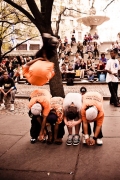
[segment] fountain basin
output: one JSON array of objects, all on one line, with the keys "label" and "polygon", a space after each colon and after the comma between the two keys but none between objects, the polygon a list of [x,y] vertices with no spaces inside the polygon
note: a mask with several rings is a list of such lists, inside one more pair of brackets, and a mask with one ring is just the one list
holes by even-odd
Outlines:
[{"label": "fountain basin", "polygon": [[85,25],[91,27],[90,31],[91,35],[92,33],[93,35],[96,30],[96,27],[104,23],[104,22],[109,20],[110,18],[106,16],[94,15],[90,15],[88,16],[77,19],[79,20],[76,21],[81,22]]}]

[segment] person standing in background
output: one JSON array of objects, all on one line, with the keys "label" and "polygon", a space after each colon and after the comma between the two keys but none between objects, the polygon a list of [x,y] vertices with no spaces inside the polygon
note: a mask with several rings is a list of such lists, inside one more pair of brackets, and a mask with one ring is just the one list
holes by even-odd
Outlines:
[{"label": "person standing in background", "polygon": [[108,84],[109,90],[111,95],[110,100],[110,104],[115,106],[116,107],[120,107],[119,99],[117,94],[118,88],[118,78],[119,62],[117,58],[116,60],[116,51],[114,50],[112,50],[110,51],[111,59],[108,60],[106,65],[105,69],[107,72],[106,81]]}]

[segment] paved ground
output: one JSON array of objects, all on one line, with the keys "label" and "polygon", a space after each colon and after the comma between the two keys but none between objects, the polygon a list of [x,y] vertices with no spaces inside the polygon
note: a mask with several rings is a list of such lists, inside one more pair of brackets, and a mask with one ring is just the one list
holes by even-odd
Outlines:
[{"label": "paved ground", "polygon": [[[82,179],[87,180],[120,180],[120,163],[119,159],[120,149],[120,133],[119,129],[120,125],[120,109],[109,105],[109,101],[104,101],[105,117],[103,127],[104,139],[103,137],[104,145],[101,147],[96,146],[94,147],[87,147],[82,145],[82,143],[76,147],[71,146],[67,147],[65,143],[67,138],[67,130],[63,140],[63,144],[59,146],[52,144],[53,145],[42,144],[39,142],[33,145],[29,142],[30,137],[29,133],[30,125],[30,120],[27,114],[28,110],[27,106],[29,100],[16,98],[15,103],[15,111],[11,112],[7,110],[0,111],[0,180],[34,180],[32,179],[39,180],[78,180]],[[90,91],[97,91],[101,93],[104,97],[109,97],[110,95],[107,84],[100,85],[90,84],[83,84]],[[49,90],[49,86],[38,87],[29,85],[23,85],[17,84],[17,88],[18,90],[17,95],[29,95],[34,89],[39,88],[45,88]],[[79,92],[81,85],[68,86],[64,85],[65,94],[69,92]],[[118,93],[120,97],[120,89]]]},{"label": "paved ground", "polygon": [[[30,138],[29,132],[30,126],[30,120],[27,114],[26,108],[27,106],[27,100],[16,99],[16,111],[11,113],[7,111],[0,112],[0,180],[49,180],[78,180],[82,179],[87,180],[120,180],[120,129],[120,117],[120,109],[109,105],[109,101],[104,101],[105,117],[103,127],[103,131],[104,137],[103,139],[104,143],[102,147],[95,146],[93,147],[87,147],[80,143],[80,145],[75,147],[73,146],[68,147],[65,143],[67,136],[67,130],[63,140],[63,144],[60,146],[52,144],[52,145],[43,144],[39,142],[35,144],[30,144],[29,140]],[[81,130],[80,133],[81,136]]]}]

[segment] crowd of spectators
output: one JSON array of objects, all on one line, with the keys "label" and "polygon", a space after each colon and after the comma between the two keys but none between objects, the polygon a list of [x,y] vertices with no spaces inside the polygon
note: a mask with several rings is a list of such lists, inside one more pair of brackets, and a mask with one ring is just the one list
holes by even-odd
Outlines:
[{"label": "crowd of spectators", "polygon": [[[99,37],[97,33],[95,31],[95,33],[92,37],[90,33],[89,34],[84,36],[83,42],[82,44],[79,40],[77,43],[75,36],[75,34],[71,35],[71,38],[69,39],[65,36],[63,41],[62,41],[59,36],[58,58],[59,66],[61,73],[62,79],[66,81],[69,76],[75,77],[76,76],[80,78],[80,80],[82,79],[86,79],[89,81],[100,80],[100,75],[104,73],[106,77],[105,67],[107,60],[104,53],[100,54],[99,49],[99,45],[98,41]],[[19,80],[23,78],[22,69],[22,65],[23,65],[32,60],[35,57],[28,57],[30,56],[25,57],[21,56],[17,56],[15,57],[5,57],[0,64],[0,77],[1,77],[4,71],[8,71],[9,77],[13,78],[13,80],[17,83],[19,83]],[[115,49],[118,54],[120,51],[120,45],[117,40],[116,42],[112,44],[110,49]],[[76,48],[76,52],[73,52],[74,45]],[[87,55],[87,59],[84,58],[85,54]],[[27,81],[26,79],[26,84],[30,84]]]},{"label": "crowd of spectators", "polygon": [[14,57],[7,57],[3,58],[1,63],[0,64],[0,77],[2,76],[4,71],[7,71],[9,75],[9,77],[13,78],[13,80],[17,83],[19,83],[19,80],[23,78],[22,68],[22,64],[23,65],[32,60],[32,57],[27,56],[27,57],[20,56],[16,56]]},{"label": "crowd of spectators", "polygon": [[[71,42],[70,44],[69,41],[65,35],[64,42],[60,41],[58,53],[59,59],[59,65],[63,81],[64,79],[65,81],[68,77],[68,73],[71,78],[70,72],[72,74],[73,74],[81,79],[86,79],[91,82],[95,80],[98,81],[100,80],[100,76],[104,74],[104,77],[106,77],[105,65],[106,65],[107,60],[105,56],[105,53],[101,53],[100,55],[99,49],[99,45],[98,41],[99,37],[97,33],[95,31],[95,33],[92,37],[90,33],[84,37],[83,43],[79,42],[81,41],[76,42],[76,39],[71,47],[72,40],[73,36],[74,37],[76,36],[72,35]],[[73,54],[73,49],[72,47],[73,46],[76,45],[77,50]],[[86,61],[84,57],[86,53],[87,55],[87,59]]]}]

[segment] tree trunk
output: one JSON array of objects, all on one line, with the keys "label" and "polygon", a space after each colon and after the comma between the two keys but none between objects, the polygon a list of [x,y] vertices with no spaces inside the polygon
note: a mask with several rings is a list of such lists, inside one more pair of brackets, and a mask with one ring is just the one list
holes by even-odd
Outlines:
[{"label": "tree trunk", "polygon": [[62,81],[62,79],[59,67],[58,59],[57,52],[57,48],[54,56],[50,61],[54,63],[55,67],[55,76],[51,79],[49,83],[50,85],[50,91],[52,96],[54,97],[55,96],[59,96],[64,98],[65,97]]},{"label": "tree trunk", "polygon": [[0,39],[0,63],[2,60],[2,49],[1,51],[2,47],[2,39]]},{"label": "tree trunk", "polygon": [[[38,29],[41,35],[44,33],[48,33],[52,35],[53,35],[53,33],[51,25],[51,17],[53,1],[55,0],[40,0],[42,8],[42,11],[40,12],[35,2],[35,0],[29,1],[31,0],[26,0],[26,1],[31,12],[32,13],[30,13],[24,9],[16,3],[14,1],[10,0],[3,0],[8,3],[14,7],[19,10],[29,18],[35,25]],[[55,71],[55,76],[51,79],[49,83],[50,85],[50,89],[52,96],[59,96],[64,97],[64,91],[63,87],[61,74],[60,71],[58,61],[57,50],[56,48],[53,58],[49,60],[54,63]]]}]

